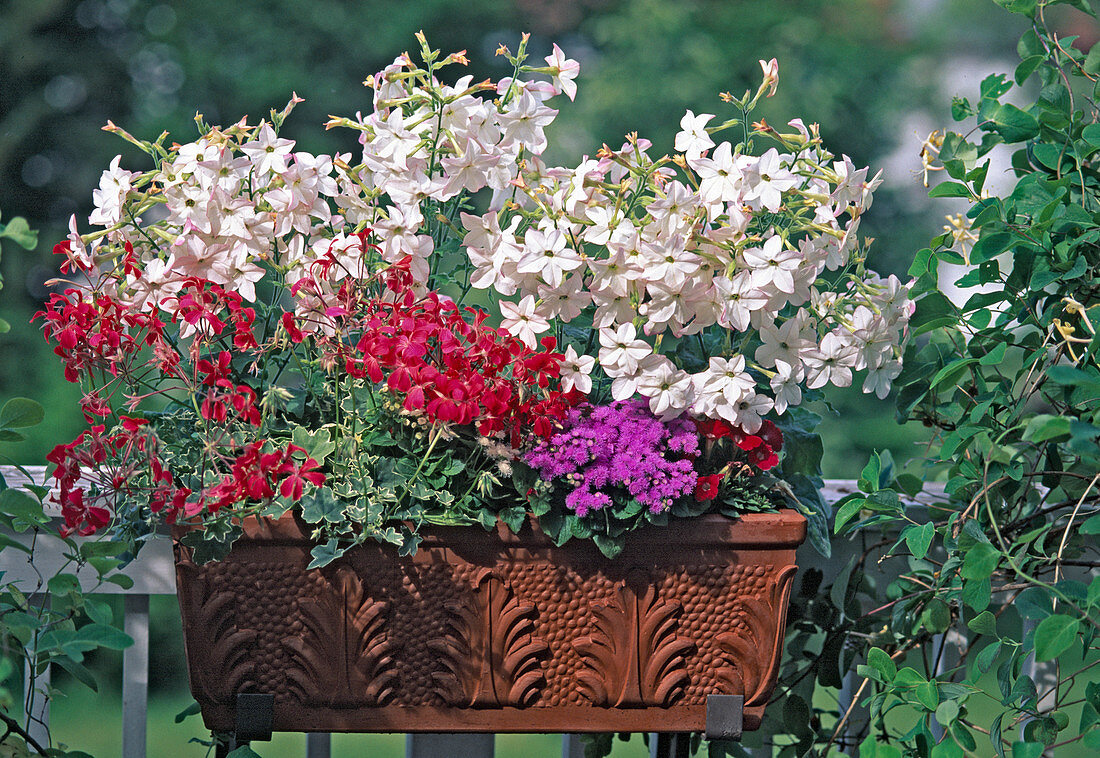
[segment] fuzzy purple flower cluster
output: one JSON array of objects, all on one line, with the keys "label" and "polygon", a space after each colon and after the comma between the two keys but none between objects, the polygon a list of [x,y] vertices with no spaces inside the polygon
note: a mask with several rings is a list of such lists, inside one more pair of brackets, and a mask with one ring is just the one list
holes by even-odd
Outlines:
[{"label": "fuzzy purple flower cluster", "polygon": [[525,455],[526,462],[539,471],[543,481],[563,480],[571,489],[566,498],[566,505],[580,517],[632,496],[654,514],[666,510],[675,499],[692,493],[698,481],[692,460],[699,454],[699,438],[693,423],[683,416],[664,423],[651,412],[645,399],[633,399],[602,406],[582,405],[571,410],[562,430]]}]

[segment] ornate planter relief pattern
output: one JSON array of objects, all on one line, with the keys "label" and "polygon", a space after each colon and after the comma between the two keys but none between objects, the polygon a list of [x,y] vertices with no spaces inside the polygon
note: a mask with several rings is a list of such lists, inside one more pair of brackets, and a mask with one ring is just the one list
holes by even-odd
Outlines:
[{"label": "ornate planter relief pattern", "polygon": [[[539,534],[501,537],[474,529],[442,529],[428,537],[415,558],[399,559],[379,547],[364,547],[325,569],[306,572],[310,545],[293,519],[253,527],[224,562],[198,566],[178,547],[178,578],[193,692],[210,728],[231,729],[234,697],[239,691],[275,694],[275,730],[421,731],[595,731],[642,730],[658,722],[665,730],[702,731],[708,694],[744,694],[746,728],[757,727],[778,671],[796,547],[804,535],[804,522],[796,514],[784,513],[715,522],[716,535],[696,523],[689,528],[657,530],[632,542],[618,559],[607,561],[591,545],[571,543],[558,549]],[[768,545],[764,525],[777,533]]]}]

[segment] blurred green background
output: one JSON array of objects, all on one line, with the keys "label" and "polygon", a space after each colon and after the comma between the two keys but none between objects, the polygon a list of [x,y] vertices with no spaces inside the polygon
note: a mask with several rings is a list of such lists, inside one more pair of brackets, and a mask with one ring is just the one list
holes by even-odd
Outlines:
[{"label": "blurred green background", "polygon": [[[142,153],[100,129],[108,119],[146,138],[168,129],[179,142],[192,140],[196,110],[210,123],[230,123],[247,114],[254,121],[285,104],[293,90],[306,99],[285,127],[301,148],[314,152],[356,149],[351,134],[322,130],[327,114],[347,115],[371,107],[362,80],[413,45],[417,29],[444,52],[467,48],[475,78],[507,75],[494,51],[502,41],[515,49],[522,31],[532,32],[530,50],[539,60],[555,42],[583,65],[576,104],[566,104],[552,130],[550,161],[573,164],[605,142],[617,147],[627,131],[637,131],[667,152],[685,109],[723,113],[719,91],[739,93],[759,82],[758,59],[779,58],[780,92],[757,114],[778,125],[796,117],[821,123],[826,145],[862,165],[886,169],[886,180],[860,230],[875,239],[873,263],[880,272],[904,274],[915,251],[940,230],[947,207],[927,200],[918,175],[920,142],[930,131],[948,124],[951,95],[972,95],[987,72],[1012,73],[1019,22],[986,0],[427,0],[401,2],[302,0],[1,0],[0,5],[0,209],[5,219],[22,214],[41,232],[39,248],[30,255],[8,244],[2,264],[6,284],[0,309],[14,328],[0,338],[0,399],[25,394],[46,405],[46,421],[25,444],[7,451],[24,464],[40,463],[50,447],[73,438],[82,426],[75,387],[69,386],[30,318],[50,292],[46,281],[58,273],[51,246],[64,237],[70,213],[84,224],[99,175],[117,152],[131,170],[148,166]],[[898,461],[918,455],[921,431],[896,425],[892,403],[864,395],[856,388],[830,393],[823,426],[826,477],[855,477],[872,449],[890,448]],[[202,732],[197,717],[176,726],[169,717],[188,704],[174,598],[154,602],[150,755],[202,755],[187,739]],[[99,755],[118,754],[117,660],[103,656],[104,695],[77,690],[54,705],[56,738]],[[561,749],[555,739],[501,737],[498,755],[556,756]],[[1087,17],[1061,5],[1055,17],[1064,34],[1081,34],[1085,49],[1096,39],[1096,27]],[[354,738],[377,756],[402,755],[402,738]],[[281,742],[288,750],[264,749],[264,756],[301,755],[304,739],[298,734]],[[614,755],[645,755],[638,740],[634,741]],[[352,751],[352,743],[337,741],[334,755]]]}]

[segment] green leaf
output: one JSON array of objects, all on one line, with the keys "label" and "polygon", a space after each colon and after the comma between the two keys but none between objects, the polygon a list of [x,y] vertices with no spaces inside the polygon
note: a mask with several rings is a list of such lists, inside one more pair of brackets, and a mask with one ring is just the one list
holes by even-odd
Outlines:
[{"label": "green leaf", "polygon": [[320,487],[304,495],[300,502],[302,509],[302,517],[307,522],[313,524],[324,522],[334,523],[343,520],[345,504],[337,498],[334,492],[329,487]]},{"label": "green leaf", "polygon": [[1040,414],[1030,420],[1022,436],[1023,439],[1039,443],[1050,440],[1069,436],[1071,421],[1069,417]]},{"label": "green leaf", "polygon": [[997,636],[996,623],[996,617],[989,611],[983,611],[976,616],[967,623],[968,627],[977,634],[982,635]]},{"label": "green leaf", "polygon": [[877,647],[872,647],[867,654],[867,663],[881,674],[885,682],[889,683],[893,681],[897,673],[897,668],[895,663],[885,651]]},{"label": "green leaf", "polygon": [[990,576],[978,579],[970,579],[964,580],[960,597],[967,606],[978,612],[984,611],[991,601],[991,593],[992,585]]},{"label": "green leaf", "polygon": [[928,194],[929,198],[943,198],[947,197],[966,198],[970,198],[972,195],[969,189],[966,185],[955,182],[942,182],[930,190]]},{"label": "green leaf", "polygon": [[1000,561],[1001,553],[988,543],[979,542],[970,549],[966,553],[960,573],[962,577],[969,579],[982,579],[990,576]]},{"label": "green leaf", "polygon": [[114,584],[125,590],[133,589],[134,584],[134,580],[130,577],[124,574],[115,574],[104,578],[104,581]]},{"label": "green leaf", "polygon": [[117,650],[125,649],[133,644],[133,640],[127,634],[108,624],[91,623],[77,629],[73,641],[90,643],[100,647]]},{"label": "green leaf", "polygon": [[929,388],[934,389],[944,384],[955,385],[965,372],[968,367],[979,362],[979,358],[960,358],[951,362],[939,370],[934,377]]},{"label": "green leaf", "polygon": [[33,250],[37,244],[37,230],[31,230],[26,219],[20,216],[15,216],[5,225],[0,223],[0,238],[7,238],[27,250]]},{"label": "green leaf", "polygon": [[854,494],[848,496],[837,502],[837,508],[834,523],[834,533],[840,534],[845,525],[861,511],[870,502],[858,494]]},{"label": "green leaf", "polygon": [[914,330],[914,337],[940,327],[949,324],[953,324],[956,320],[958,312],[955,306],[941,292],[933,291],[920,298],[917,302],[915,311],[910,321],[910,328]]},{"label": "green leaf", "polygon": [[927,553],[935,533],[935,527],[932,521],[919,526],[915,525],[907,527],[904,533],[904,537],[911,554],[918,559],[923,559]]},{"label": "green leaf", "polygon": [[980,364],[984,366],[999,365],[1003,362],[1007,351],[1007,343],[1003,342],[998,342],[991,350],[979,359]]},{"label": "green leaf", "polygon": [[979,672],[983,674],[989,671],[995,662],[1000,651],[1001,645],[1000,641],[994,641],[982,649],[975,658],[975,664]]},{"label": "green leaf", "polygon": [[938,598],[933,598],[927,604],[922,615],[922,622],[927,629],[932,632],[937,634],[946,631],[951,622],[951,614],[949,606],[942,600]]},{"label": "green leaf", "polygon": [[621,538],[613,538],[604,534],[596,534],[591,537],[596,545],[604,556],[610,559],[617,557],[621,552],[625,541]]},{"label": "green leaf", "polygon": [[[929,758],[964,758],[964,750],[953,739],[946,739],[941,742],[933,745],[929,754]],[[949,703],[954,704],[952,700],[947,703],[941,704],[936,713],[938,721],[942,724],[946,725],[939,717],[940,713],[940,709],[945,707]]]},{"label": "green leaf", "polygon": [[[960,710],[958,703],[954,700],[945,700],[938,705],[935,710],[935,717],[939,724],[946,728],[950,726],[957,718]],[[954,752],[948,753],[952,755],[962,756],[962,752],[961,748]],[[953,741],[947,741],[943,744],[949,744],[957,746]]]},{"label": "green leaf", "polygon": [[325,543],[315,546],[311,551],[312,561],[308,564],[307,569],[318,568],[327,565],[340,557],[346,552],[346,548],[339,547],[338,542],[335,538],[329,540]]},{"label": "green leaf", "polygon": [[1080,533],[1088,535],[1100,534],[1100,514],[1096,514],[1083,522],[1080,528]]},{"label": "green leaf", "polygon": [[42,503],[23,490],[8,488],[0,492],[0,513],[32,523],[44,523],[47,518],[44,513]]},{"label": "green leaf", "polygon": [[181,723],[190,716],[201,714],[201,708],[198,702],[193,702],[182,711],[175,715],[174,720],[176,724]]},{"label": "green leaf", "polygon": [[68,658],[60,657],[53,659],[53,662],[60,666],[77,680],[94,692],[98,692],[98,684],[92,672],[85,666]]},{"label": "green leaf", "polygon": [[44,418],[44,409],[41,404],[31,399],[19,397],[9,399],[0,410],[0,428],[6,429],[32,427],[42,422]]},{"label": "green leaf", "polygon": [[918,685],[913,692],[918,702],[930,711],[935,711],[940,703],[940,696],[936,681],[929,681]]},{"label": "green leaf", "polygon": [[990,113],[988,117],[992,128],[1008,143],[1022,142],[1033,138],[1039,134],[1039,124],[1035,117],[1015,106],[1008,103],[999,103]]},{"label": "green leaf", "polygon": [[1030,17],[1034,15],[1037,4],[1037,0],[993,0],[997,4],[1012,13],[1023,15]]},{"label": "green leaf", "polygon": [[1063,614],[1054,614],[1042,620],[1036,628],[1034,634],[1035,661],[1042,662],[1055,659],[1071,647],[1080,632],[1080,620]]},{"label": "green leaf", "polygon": [[1046,59],[1045,55],[1032,55],[1023,59],[1014,72],[1014,79],[1017,85],[1023,84]]},{"label": "green leaf", "polygon": [[1100,391],[1100,377],[1069,365],[1056,365],[1048,368],[1046,373],[1053,382],[1064,385],[1079,386]]},{"label": "green leaf", "polygon": [[47,586],[51,594],[58,596],[70,593],[78,593],[80,590],[80,584],[76,575],[71,573],[61,573],[51,577],[47,582]]},{"label": "green leaf", "polygon": [[1034,743],[1019,741],[1012,742],[1012,758],[1040,758],[1045,748],[1042,743]]},{"label": "green leaf", "polygon": [[1053,613],[1051,597],[1048,591],[1039,587],[1030,587],[1019,594],[1014,605],[1017,611],[1023,618],[1032,619],[1045,619]]}]

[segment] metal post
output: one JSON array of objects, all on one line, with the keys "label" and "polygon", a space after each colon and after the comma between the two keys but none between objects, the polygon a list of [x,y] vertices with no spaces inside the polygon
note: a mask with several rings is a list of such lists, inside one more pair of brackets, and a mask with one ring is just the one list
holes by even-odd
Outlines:
[{"label": "metal post", "polygon": [[690,758],[690,749],[691,733],[652,733],[650,737],[650,758]]},{"label": "metal post", "polygon": [[494,734],[417,733],[406,735],[406,758],[494,758]]},{"label": "metal post", "polygon": [[123,652],[122,733],[122,758],[145,758],[147,746],[147,723],[149,640],[149,596],[144,594],[136,595],[126,594],[124,598],[124,632],[133,639],[133,644]]},{"label": "metal post", "polygon": [[562,758],[584,758],[584,746],[582,740],[582,735],[578,734],[562,734]]},{"label": "metal post", "polygon": [[327,733],[308,733],[306,736],[306,758],[331,758],[331,735]]}]

